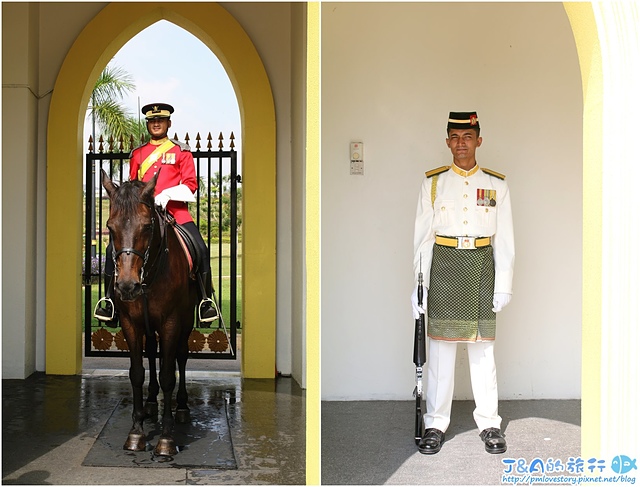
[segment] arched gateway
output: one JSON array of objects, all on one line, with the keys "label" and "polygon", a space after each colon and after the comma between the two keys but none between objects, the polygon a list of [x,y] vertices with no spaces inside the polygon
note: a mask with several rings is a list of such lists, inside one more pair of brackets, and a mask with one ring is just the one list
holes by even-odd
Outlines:
[{"label": "arched gateway", "polygon": [[123,3],[110,3],[84,28],[67,54],[55,84],[50,107],[47,136],[46,370],[48,374],[72,375],[80,372],[82,365],[80,312],[81,307],[82,149],[82,131],[86,109],[94,82],[108,62],[125,43],[143,29],[163,18],[189,31],[213,51],[226,69],[238,99],[242,123],[243,155],[243,301],[242,368],[244,377],[271,378],[275,373],[276,245],[275,109],[270,85],[264,66],[247,34],[233,17],[220,5],[209,3]]}]

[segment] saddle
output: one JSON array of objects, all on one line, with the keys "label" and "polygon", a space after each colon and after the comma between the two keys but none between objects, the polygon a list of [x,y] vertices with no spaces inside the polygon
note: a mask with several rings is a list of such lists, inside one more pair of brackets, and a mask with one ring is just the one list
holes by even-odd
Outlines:
[{"label": "saddle", "polygon": [[174,230],[184,252],[189,264],[189,275],[191,279],[195,280],[198,269],[198,264],[202,256],[200,256],[197,250],[197,246],[193,242],[189,234],[181,225],[177,224],[174,218],[167,212],[166,221]]}]

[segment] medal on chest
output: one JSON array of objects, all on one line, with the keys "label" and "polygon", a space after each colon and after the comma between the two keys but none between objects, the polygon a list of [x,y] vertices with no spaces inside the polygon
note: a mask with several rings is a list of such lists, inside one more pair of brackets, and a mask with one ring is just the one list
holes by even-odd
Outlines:
[{"label": "medal on chest", "polygon": [[477,206],[491,207],[495,207],[497,203],[496,200],[496,190],[492,189],[485,189],[477,188]]}]

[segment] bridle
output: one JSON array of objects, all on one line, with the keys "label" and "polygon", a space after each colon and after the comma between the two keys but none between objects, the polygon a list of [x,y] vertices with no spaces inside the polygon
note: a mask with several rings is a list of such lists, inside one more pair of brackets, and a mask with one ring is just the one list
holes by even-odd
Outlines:
[{"label": "bridle", "polygon": [[[131,247],[126,247],[116,251],[114,247],[112,254],[112,258],[114,266],[114,282],[117,282],[118,272],[117,260],[120,255],[124,254],[129,255],[134,254],[144,261],[140,271],[140,282],[144,293],[146,289],[153,281],[158,272],[161,263],[160,259],[164,250],[164,254],[168,253],[166,231],[164,231],[163,225],[160,225],[161,243],[156,257],[153,262],[158,264],[156,267],[155,272],[147,282],[145,282],[145,269],[149,259],[153,237],[149,238],[148,244],[146,249],[143,253]],[[159,214],[158,209],[144,201],[138,201],[142,204],[148,207],[151,211],[151,226],[155,232],[155,227],[156,215],[158,219],[161,223],[163,220]],[[166,217],[166,208],[165,211],[165,219]]]}]

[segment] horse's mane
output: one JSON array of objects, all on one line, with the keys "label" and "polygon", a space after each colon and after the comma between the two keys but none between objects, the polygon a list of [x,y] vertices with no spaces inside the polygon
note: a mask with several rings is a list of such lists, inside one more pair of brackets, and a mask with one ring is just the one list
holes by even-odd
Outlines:
[{"label": "horse's mane", "polygon": [[116,211],[126,213],[126,214],[134,212],[138,204],[143,203],[153,208],[153,203],[151,195],[147,195],[146,201],[142,199],[141,200],[142,190],[145,184],[137,180],[134,180],[123,183],[116,191],[114,196],[111,201],[111,204]]}]

